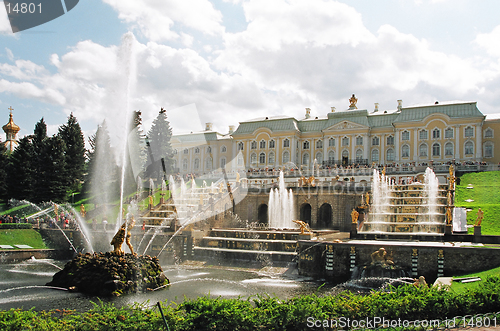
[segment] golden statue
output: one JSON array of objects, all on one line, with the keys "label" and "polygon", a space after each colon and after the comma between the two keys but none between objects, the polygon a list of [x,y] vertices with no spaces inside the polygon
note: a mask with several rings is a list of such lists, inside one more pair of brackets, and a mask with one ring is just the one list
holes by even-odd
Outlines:
[{"label": "golden statue", "polygon": [[454,185],[456,178],[454,175],[454,169],[453,165],[450,165],[449,170],[449,177],[447,178],[449,181],[449,190],[453,190]]},{"label": "golden statue", "polygon": [[236,174],[236,182],[239,183],[240,183],[240,175],[238,171]]},{"label": "golden statue", "polygon": [[452,214],[452,208],[450,207],[448,207],[446,213],[446,224],[450,225],[451,224],[452,224],[453,217]]},{"label": "golden statue", "polygon": [[80,209],[80,213],[82,217],[85,217],[86,213],[85,208],[83,204],[81,204]]},{"label": "golden statue", "polygon": [[354,207],[351,213],[352,223],[358,224],[357,223],[359,215],[359,211],[358,213]]},{"label": "golden statue", "polygon": [[388,264],[393,265],[394,263],[387,255],[387,254],[384,248],[380,248],[379,250],[372,253],[371,256],[372,261],[371,264],[375,264],[388,265]]},{"label": "golden statue", "polygon": [[349,100],[350,104],[349,109],[357,109],[357,108],[356,104],[358,100],[355,96],[355,94],[352,94],[352,96]]},{"label": "golden statue", "polygon": [[306,232],[310,234],[314,234],[313,233],[309,228],[308,224],[306,222],[299,220],[292,221],[300,226],[300,234],[305,234]]},{"label": "golden statue", "polygon": [[[132,217],[128,224],[125,221],[113,238],[110,244],[114,246],[113,254],[114,253],[118,255],[124,255],[124,251],[122,249],[122,245],[124,241],[126,241],[125,242],[129,248],[132,254],[135,254],[131,242],[130,243],[131,234],[130,230],[134,227],[135,223],[135,221],[133,217]],[[127,229],[127,233],[125,236],[126,227]]]},{"label": "golden statue", "polygon": [[365,196],[366,196],[366,205],[370,205],[369,204],[370,197],[368,191]]},{"label": "golden statue", "polygon": [[476,221],[475,226],[481,226],[481,224],[483,220],[484,213],[481,209],[480,207],[478,210],[477,217]]},{"label": "golden statue", "polygon": [[385,176],[386,174],[386,166],[384,166],[382,172],[382,176]]},{"label": "golden statue", "polygon": [[154,203],[153,196],[149,195],[151,196],[148,196],[149,204],[151,206],[153,206]]}]

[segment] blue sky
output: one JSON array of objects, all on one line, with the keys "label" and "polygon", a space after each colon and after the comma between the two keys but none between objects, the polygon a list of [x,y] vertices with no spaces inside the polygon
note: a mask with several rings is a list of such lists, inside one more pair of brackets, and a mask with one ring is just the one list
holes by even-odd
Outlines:
[{"label": "blue sky", "polygon": [[46,24],[15,34],[11,32],[4,6],[0,7],[0,125],[6,124],[10,105],[14,108],[15,121],[22,129],[20,136],[32,133],[35,124],[42,116],[49,125],[49,133],[54,134],[70,113],[74,113],[89,137],[98,124],[107,119],[114,140],[119,142],[126,114],[135,109],[142,110],[145,131],[162,106],[166,108],[176,134],[199,130],[205,122],[213,122],[215,130],[226,134],[229,125],[237,125],[239,121],[265,116],[288,115],[302,118],[306,107],[311,108],[313,116],[325,116],[332,106],[344,111],[353,92],[358,98],[358,108],[373,110],[375,102],[383,109],[395,109],[400,98],[405,106],[455,100],[476,101],[483,114],[500,113],[500,95],[500,2],[493,0],[472,1],[464,0],[361,0],[339,1],[313,0],[175,0],[82,0],[73,10]]}]

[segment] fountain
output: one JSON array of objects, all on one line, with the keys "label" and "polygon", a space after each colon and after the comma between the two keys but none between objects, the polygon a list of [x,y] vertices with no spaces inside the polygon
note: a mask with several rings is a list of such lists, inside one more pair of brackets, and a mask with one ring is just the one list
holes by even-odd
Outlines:
[{"label": "fountain", "polygon": [[445,223],[446,191],[445,187],[440,187],[438,180],[432,169],[427,168],[423,177],[423,183],[416,181],[411,183],[399,184],[390,183],[389,179],[384,172],[381,174],[374,168],[372,193],[373,197],[368,218],[363,224],[363,227],[360,233],[379,233],[383,234],[392,233],[431,234],[436,235],[444,233]]},{"label": "fountain", "polygon": [[279,180],[278,179],[279,187],[277,188],[271,189],[269,195],[269,207],[268,211],[269,215],[269,228],[274,229],[295,229],[298,227],[293,223],[294,209],[293,193],[291,189],[287,192],[285,184],[283,171],[280,171]]}]

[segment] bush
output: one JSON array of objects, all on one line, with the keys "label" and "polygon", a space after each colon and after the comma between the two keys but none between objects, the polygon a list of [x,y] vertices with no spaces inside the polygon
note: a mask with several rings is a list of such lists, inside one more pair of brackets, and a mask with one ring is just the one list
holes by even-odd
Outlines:
[{"label": "bush", "polygon": [[0,229],[32,229],[32,224],[28,223],[0,223]]}]

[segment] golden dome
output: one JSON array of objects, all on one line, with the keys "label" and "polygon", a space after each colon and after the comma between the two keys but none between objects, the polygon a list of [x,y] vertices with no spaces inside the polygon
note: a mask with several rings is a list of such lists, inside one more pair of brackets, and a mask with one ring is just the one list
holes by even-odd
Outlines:
[{"label": "golden dome", "polygon": [[11,133],[15,135],[16,134],[20,131],[20,127],[15,124],[13,120],[13,116],[12,111],[10,114],[10,118],[8,123],[2,127],[2,128],[6,134],[7,134]]}]

